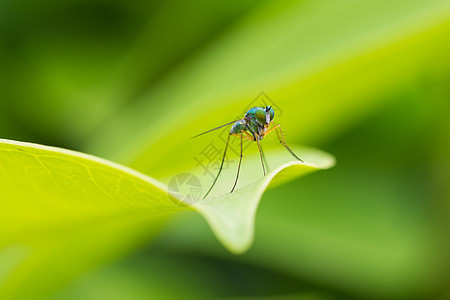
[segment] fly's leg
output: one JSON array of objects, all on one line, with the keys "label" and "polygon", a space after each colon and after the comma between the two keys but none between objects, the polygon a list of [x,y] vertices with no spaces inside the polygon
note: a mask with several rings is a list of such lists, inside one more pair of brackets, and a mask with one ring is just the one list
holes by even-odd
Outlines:
[{"label": "fly's leg", "polygon": [[264,163],[264,155],[262,151],[262,146],[261,148],[260,141],[257,139],[255,139],[257,143],[257,144],[260,154],[261,161],[264,175],[265,177],[266,173]]},{"label": "fly's leg", "polygon": [[[267,135],[274,130],[280,127],[279,123],[278,125],[276,125],[267,131],[266,132],[264,135],[265,137]],[[277,134],[278,136],[278,131]],[[280,141],[281,143],[281,140]]]},{"label": "fly's leg", "polygon": [[[251,141],[255,141],[255,140],[249,133],[244,130],[245,131],[241,131],[247,135],[241,137],[243,137],[243,138]],[[231,134],[238,137],[240,137],[242,136],[234,133]]]},{"label": "fly's leg", "polygon": [[265,159],[259,139],[256,137],[255,133],[251,132],[253,134],[251,135],[245,131],[244,132],[250,137],[252,137],[252,140],[257,142],[257,144],[260,154],[261,161],[264,175],[265,177],[266,173],[264,163]]},{"label": "fly's leg", "polygon": [[226,154],[230,138],[231,134],[229,134],[227,140],[225,148],[224,153],[220,167],[217,175],[212,184],[210,188],[203,198],[204,200],[210,192],[214,186],[222,170]]},{"label": "fly's leg", "polygon": [[247,134],[245,135],[247,136],[243,137],[251,141],[255,141],[256,140],[254,136],[251,135],[246,131],[244,129],[243,133]]},{"label": "fly's leg", "polygon": [[[297,156],[287,145],[285,141],[281,130],[281,126],[278,124],[266,133],[266,134],[272,131],[273,130],[275,130],[280,141],[293,156],[297,159],[302,162],[305,162]],[[277,128],[278,130],[276,130]],[[279,130],[279,132],[277,131]]]},{"label": "fly's leg", "polygon": [[265,156],[264,152],[262,148],[262,145],[260,144],[261,153],[263,160],[268,172],[270,172],[270,168],[267,160]]},{"label": "fly's leg", "polygon": [[234,190],[236,186],[238,180],[240,168],[241,167],[241,163],[243,155],[243,133],[241,132],[240,136],[241,140],[241,144],[239,145],[241,146],[240,157],[237,173],[236,179],[232,189],[231,192],[231,194]]}]

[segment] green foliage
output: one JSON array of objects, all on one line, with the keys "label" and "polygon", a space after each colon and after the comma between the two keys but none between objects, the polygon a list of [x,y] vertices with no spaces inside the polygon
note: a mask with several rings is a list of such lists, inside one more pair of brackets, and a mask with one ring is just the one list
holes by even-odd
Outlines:
[{"label": "green foliage", "polygon": [[[85,270],[110,257],[114,257],[156,232],[170,215],[177,211],[191,208],[167,193],[167,188],[163,183],[127,168],[89,155],[57,148],[5,140],[0,140],[0,158],[2,165],[0,176],[2,183],[1,188],[2,210],[0,228],[3,264],[11,260],[13,265],[3,270],[5,282],[0,291],[3,298],[38,296],[49,287],[57,286],[78,273]],[[271,182],[278,184],[317,169],[331,167],[334,159],[316,150],[306,150],[306,164],[291,162],[278,167],[264,178],[255,181],[234,193],[201,201],[192,207],[203,215],[211,225],[219,238],[231,251],[240,252],[247,250],[253,240],[254,217],[257,205],[264,191]],[[67,269],[54,281],[36,286],[35,276],[43,276],[63,263]],[[20,264],[21,268],[14,271],[14,263]]]},{"label": "green foliage", "polygon": [[[1,272],[2,284],[0,289],[1,299],[20,299],[37,298],[63,284],[70,278],[135,246],[137,241],[153,236],[167,218],[169,213],[181,209],[168,199],[164,185],[153,179],[121,166],[87,155],[62,149],[5,140],[1,140],[0,148],[1,166],[0,170],[2,207],[0,222],[0,258],[2,266],[6,266]],[[39,278],[53,278],[44,282]],[[60,275],[54,277],[55,272]]]},{"label": "green foliage", "polygon": [[[318,169],[323,169],[328,168],[334,165],[334,158],[327,154],[317,150],[302,148],[297,148],[297,153],[302,153],[305,160],[305,164],[296,161],[283,164],[265,176],[253,181],[232,193],[228,193],[201,201],[195,206],[206,219],[220,240],[233,252],[240,253],[248,249],[253,241],[254,229],[254,220],[258,204],[266,188],[276,186]],[[258,169],[260,163],[256,157],[246,157],[251,169]],[[229,179],[220,185],[229,189],[234,182],[234,172],[227,177],[223,176]],[[277,157],[282,157],[284,153],[279,150],[269,152],[272,164]]]},{"label": "green foliage", "polygon": [[[449,0],[303,1],[165,1],[8,1],[0,2],[0,64],[4,75],[0,79],[0,137],[12,139],[0,142],[0,298],[23,300],[47,296],[67,286],[55,299],[121,299],[222,298],[326,298],[415,299],[448,298],[448,189],[448,89],[450,62],[450,9]],[[333,170],[298,179],[303,174],[333,165],[333,157],[315,149],[293,147],[307,165],[293,163],[289,154],[270,136],[262,141],[272,173],[263,179],[256,145],[247,143],[236,192],[228,194],[235,180],[238,154],[229,150],[227,165],[209,198],[191,207],[181,207],[167,197],[166,186],[175,174],[190,173],[199,179],[204,193],[213,181],[196,160],[209,145],[223,152],[223,132],[219,131],[191,140],[191,136],[240,117],[251,106],[276,103],[275,121],[281,125],[289,145],[313,145],[335,154],[340,163]],[[76,152],[10,141],[23,140],[78,150],[120,163],[128,167]],[[194,213],[181,213],[193,209],[203,215],[219,240],[238,257],[229,253],[217,242],[204,220]],[[179,212],[170,224],[165,223],[175,212]],[[263,90],[269,98],[256,98]],[[141,252],[132,256],[124,256],[133,250]],[[215,175],[214,165],[208,171]]]}]

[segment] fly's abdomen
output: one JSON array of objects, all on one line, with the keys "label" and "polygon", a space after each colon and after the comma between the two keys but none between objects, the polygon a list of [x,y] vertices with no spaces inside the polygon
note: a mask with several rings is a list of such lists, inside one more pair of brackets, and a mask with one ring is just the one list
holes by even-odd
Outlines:
[{"label": "fly's abdomen", "polygon": [[237,121],[232,127],[230,131],[230,133],[234,134],[238,134],[242,132],[246,128],[246,124],[245,121],[241,120],[242,121]]}]

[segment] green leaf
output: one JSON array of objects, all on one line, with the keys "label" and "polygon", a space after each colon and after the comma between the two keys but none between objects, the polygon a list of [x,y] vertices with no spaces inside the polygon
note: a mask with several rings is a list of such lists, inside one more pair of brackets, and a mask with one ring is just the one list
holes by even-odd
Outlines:
[{"label": "green leaf", "polygon": [[178,210],[187,209],[179,206],[169,199],[164,185],[153,179],[125,167],[88,155],[68,150],[6,140],[0,140],[0,197],[1,201],[0,222],[0,299],[36,299],[38,295],[46,294],[56,286],[61,286],[74,276],[102,262],[107,261],[127,251],[154,235],[165,221],[169,215]]},{"label": "green leaf", "polygon": [[[265,152],[271,158],[271,166],[278,166],[265,177],[241,176],[239,187],[234,193],[210,197],[196,203],[191,207],[182,203],[182,196],[169,196],[165,184],[126,167],[89,155],[68,150],[7,140],[0,140],[0,196],[2,200],[0,216],[0,284],[0,294],[2,298],[15,297],[19,298],[49,292],[53,287],[62,285],[75,275],[100,263],[114,258],[154,235],[169,216],[178,211],[196,210],[205,217],[222,243],[233,252],[240,253],[249,248],[253,240],[255,210],[266,187],[277,185],[315,170],[332,166],[335,160],[329,155],[318,150],[303,148],[295,148],[295,152],[302,153],[305,164],[295,162],[279,163],[286,160],[287,151],[283,147]],[[221,177],[216,191],[216,195],[234,182],[234,170],[228,168]],[[261,167],[259,157],[252,155],[246,158],[243,170],[247,169],[254,170]],[[58,273],[57,280],[44,283],[39,279]]]},{"label": "green leaf", "polygon": [[[226,189],[230,190],[233,185],[236,174],[232,167],[228,174],[224,174],[221,178],[225,177],[226,184],[222,182],[221,190],[225,192],[217,196],[208,198],[204,201],[200,201],[194,206],[206,219],[212,228],[219,240],[231,251],[235,253],[241,253],[246,251],[251,245],[253,241],[254,231],[255,216],[258,204],[265,190],[276,186],[318,169],[324,169],[332,167],[334,163],[333,157],[321,151],[305,148],[295,148],[296,153],[301,153],[305,163],[297,161],[292,161],[282,164],[280,164],[284,149],[267,151],[266,155],[271,158],[270,162],[278,167],[265,176],[250,182],[239,189],[232,193],[225,193]],[[261,167],[257,157],[246,157],[245,163],[248,169],[260,171]],[[248,177],[240,180],[251,180]]]}]

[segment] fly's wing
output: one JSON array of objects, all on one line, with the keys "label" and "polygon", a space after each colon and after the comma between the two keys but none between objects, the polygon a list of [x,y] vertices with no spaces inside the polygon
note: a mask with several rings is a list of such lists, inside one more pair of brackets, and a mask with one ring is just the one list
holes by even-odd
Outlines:
[{"label": "fly's wing", "polygon": [[239,119],[222,125],[218,127],[212,129],[199,134],[192,137],[193,138],[195,138],[202,135],[210,132],[221,128],[228,125],[232,124],[239,121],[246,120],[246,118],[242,118],[244,119]]}]

